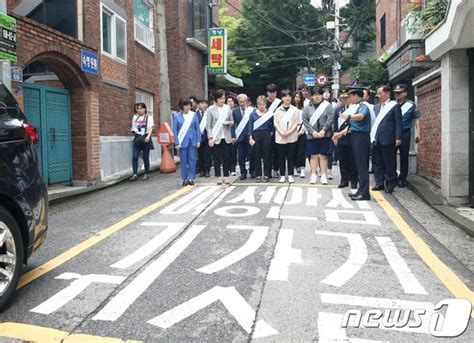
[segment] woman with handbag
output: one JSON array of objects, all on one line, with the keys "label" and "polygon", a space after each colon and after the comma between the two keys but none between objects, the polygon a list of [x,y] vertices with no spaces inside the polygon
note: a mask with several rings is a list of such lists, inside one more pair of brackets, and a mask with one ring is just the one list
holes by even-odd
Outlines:
[{"label": "woman with handbag", "polygon": [[145,103],[139,103],[135,104],[135,114],[133,117],[131,130],[134,134],[133,147],[133,157],[132,159],[133,175],[130,180],[135,182],[138,178],[138,159],[141,152],[143,153],[143,157],[145,168],[145,173],[143,177],[144,181],[149,179],[150,161],[149,157],[150,151],[154,149],[153,143],[151,138],[154,125],[153,116],[147,114],[147,109]]},{"label": "woman with handbag", "polygon": [[179,153],[180,158],[182,185],[195,185],[197,154],[197,150],[200,146],[201,136],[199,119],[195,112],[191,112],[191,103],[190,99],[184,98],[179,101],[179,107],[181,111],[174,114],[173,127],[174,137],[176,138],[175,145]]},{"label": "woman with handbag", "polygon": [[[231,128],[234,123],[231,108],[225,104],[226,100],[226,95],[224,90],[220,89],[215,92],[214,95],[215,104],[209,107],[207,118],[207,130],[209,142],[209,146],[212,152],[214,161],[214,170],[216,178],[218,179],[217,184],[229,184],[227,178],[230,174],[231,164],[231,147],[233,139],[232,136]],[[223,178],[221,171],[221,165],[223,165]]]}]

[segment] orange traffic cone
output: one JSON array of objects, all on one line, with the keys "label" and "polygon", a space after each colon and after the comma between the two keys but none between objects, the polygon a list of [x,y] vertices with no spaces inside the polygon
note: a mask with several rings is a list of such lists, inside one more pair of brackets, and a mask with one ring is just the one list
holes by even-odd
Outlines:
[{"label": "orange traffic cone", "polygon": [[169,145],[162,145],[163,152],[162,154],[162,158],[160,168],[160,172],[163,173],[171,173],[176,172],[176,165],[172,156],[170,152]]}]

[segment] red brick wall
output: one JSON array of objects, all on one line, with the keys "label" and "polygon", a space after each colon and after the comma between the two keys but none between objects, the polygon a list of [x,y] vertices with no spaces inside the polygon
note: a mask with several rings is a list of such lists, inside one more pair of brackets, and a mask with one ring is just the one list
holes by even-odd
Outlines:
[{"label": "red brick wall", "polygon": [[441,77],[437,77],[422,85],[417,87],[416,92],[418,100],[418,108],[421,114],[420,122],[421,134],[421,140],[418,146],[418,163],[417,161],[418,174],[439,184],[441,180]]},{"label": "red brick wall", "polygon": [[[404,17],[409,13],[412,6],[412,3],[417,1],[411,0],[377,0],[376,7],[376,46],[377,56],[379,57],[397,41],[399,36],[400,24]],[[380,35],[380,20],[385,13],[386,19],[386,43],[384,47],[381,46]]]}]

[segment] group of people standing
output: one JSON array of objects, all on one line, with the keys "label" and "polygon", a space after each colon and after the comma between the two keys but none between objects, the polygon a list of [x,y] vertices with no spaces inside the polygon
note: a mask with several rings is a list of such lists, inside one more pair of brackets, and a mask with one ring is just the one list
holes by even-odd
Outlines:
[{"label": "group of people standing", "polygon": [[[332,168],[333,152],[337,154],[340,165],[341,179],[338,188],[350,187],[358,191],[349,195],[354,200],[369,200],[369,161],[371,152],[376,184],[371,190],[391,193],[396,186],[404,187],[408,173],[408,155],[410,144],[410,129],[414,119],[419,133],[419,114],[413,102],[406,100],[407,87],[399,84],[395,90],[397,101],[390,100],[392,90],[387,86],[382,86],[377,89],[378,104],[374,106],[368,102],[369,90],[361,87],[352,87],[340,97],[338,106],[332,103],[322,88],[315,88],[310,91],[303,85],[294,93],[287,89],[281,91],[279,99],[277,85],[269,84],[266,90],[266,96],[259,96],[256,100],[256,108],[252,107],[246,94],[237,95],[237,105],[232,108],[224,90],[217,90],[214,94],[214,104],[209,107],[207,101],[200,99],[180,99],[180,111],[174,114],[173,125],[175,141],[181,160],[181,173],[183,185],[194,185],[197,167],[200,176],[209,177],[212,163],[218,184],[228,184],[237,160],[240,168],[240,179],[255,178],[256,182],[268,182],[271,177],[278,178],[280,183],[294,183],[295,172],[301,177],[305,177],[306,159],[310,160],[310,184],[328,184],[328,175]],[[397,150],[400,150],[401,172],[397,177]]]}]

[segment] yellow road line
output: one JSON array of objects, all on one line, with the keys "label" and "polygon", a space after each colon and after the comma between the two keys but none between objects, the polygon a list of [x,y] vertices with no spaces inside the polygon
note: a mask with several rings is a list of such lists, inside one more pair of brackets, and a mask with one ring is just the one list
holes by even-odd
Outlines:
[{"label": "yellow road line", "polygon": [[[241,182],[238,182],[230,184],[230,186],[258,186],[262,187],[269,186],[273,186],[286,187],[290,184],[286,183],[271,182],[263,183],[265,182],[257,183],[256,182],[250,183]],[[294,186],[309,188],[313,187],[320,188],[337,188],[337,186],[336,185],[332,185],[310,184],[308,183],[304,184],[294,183],[290,185],[292,186],[290,187],[296,187]],[[196,186],[217,186],[217,184],[215,183],[196,183]],[[225,185],[221,187],[225,188]]]},{"label": "yellow road line", "polygon": [[125,341],[115,338],[97,336],[80,334],[70,334],[69,332],[43,327],[30,325],[26,324],[6,322],[7,323],[0,323],[0,336],[10,338],[33,342],[55,342],[76,343],[83,342],[81,343],[95,342],[100,343],[139,342],[141,341]]},{"label": "yellow road line", "polygon": [[57,256],[40,266],[24,274],[21,278],[18,285],[18,289],[33,281],[56,268],[88,249],[132,223],[153,211],[170,202],[179,196],[193,188],[191,187],[185,187],[130,216],[107,228],[90,238],[80,243],[61,254]]},{"label": "yellow road line", "polygon": [[417,253],[422,259],[437,276],[440,280],[456,298],[461,298],[468,299],[473,306],[473,310],[470,315],[474,319],[474,294],[454,272],[436,256],[428,245],[415,233],[401,216],[384,197],[380,192],[371,192],[372,197],[375,198],[378,203],[394,223],[404,236]]}]

